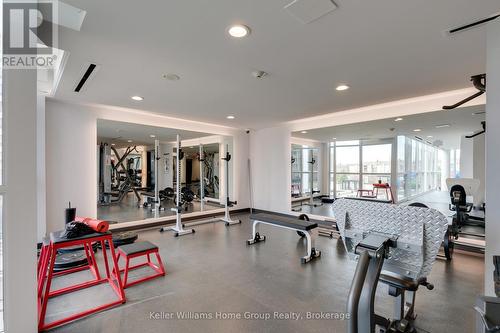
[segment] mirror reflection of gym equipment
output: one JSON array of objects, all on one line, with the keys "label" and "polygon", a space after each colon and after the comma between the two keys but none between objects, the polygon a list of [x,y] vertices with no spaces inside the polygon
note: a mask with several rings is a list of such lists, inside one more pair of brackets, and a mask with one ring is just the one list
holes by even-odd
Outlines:
[{"label": "mirror reflection of gym equipment", "polygon": [[449,228],[443,240],[440,257],[451,261],[455,250],[483,254],[485,246],[485,211],[484,132],[477,129],[484,125],[485,113],[483,105],[409,116],[311,130],[292,132],[291,163],[291,211],[334,218],[332,204],[336,199],[346,197],[364,201],[373,201],[390,205],[415,205],[437,209],[448,217]]},{"label": "mirror reflection of gym equipment", "polygon": [[[219,153],[222,137],[218,138],[209,134],[109,121],[98,120],[98,198],[97,202],[98,218],[106,219],[115,222],[137,221],[152,218],[157,218],[174,214],[170,209],[176,206],[177,195],[175,189],[177,185],[177,175],[175,155],[175,137],[179,132],[183,140],[181,144],[184,158],[180,160],[180,202],[183,208],[183,214],[224,208],[220,193],[220,178],[221,159]],[[207,137],[214,138],[212,143]],[[198,143],[202,139],[204,143]]]}]

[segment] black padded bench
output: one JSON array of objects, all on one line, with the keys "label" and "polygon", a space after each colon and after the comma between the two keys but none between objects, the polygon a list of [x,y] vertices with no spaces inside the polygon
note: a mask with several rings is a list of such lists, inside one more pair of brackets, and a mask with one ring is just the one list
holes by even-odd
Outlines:
[{"label": "black padded bench", "polygon": [[252,235],[252,239],[247,240],[247,244],[250,245],[266,240],[266,236],[259,234],[259,224],[265,224],[298,232],[300,235],[305,237],[307,242],[307,255],[301,258],[301,263],[306,263],[317,257],[320,257],[321,252],[315,248],[315,240],[318,235],[318,223],[311,221],[301,220],[294,216],[285,215],[279,214],[259,213],[250,215],[250,220],[253,221]]}]

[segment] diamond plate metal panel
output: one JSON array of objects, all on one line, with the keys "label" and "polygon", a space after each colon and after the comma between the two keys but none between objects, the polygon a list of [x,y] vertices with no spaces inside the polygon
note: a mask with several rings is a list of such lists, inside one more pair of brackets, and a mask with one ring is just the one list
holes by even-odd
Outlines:
[{"label": "diamond plate metal panel", "polygon": [[382,233],[397,239],[397,248],[390,248],[389,258],[385,260],[383,269],[414,278],[426,277],[430,272],[448,226],[447,218],[441,213],[433,209],[388,204],[343,198],[335,200],[333,207],[336,221],[346,248],[351,258],[355,258],[354,250],[357,244],[370,233]]}]

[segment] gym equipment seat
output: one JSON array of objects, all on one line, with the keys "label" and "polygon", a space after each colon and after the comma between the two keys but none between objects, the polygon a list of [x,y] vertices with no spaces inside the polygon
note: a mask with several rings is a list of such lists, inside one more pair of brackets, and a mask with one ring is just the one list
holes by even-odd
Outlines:
[{"label": "gym equipment seat", "polygon": [[[122,286],[124,289],[131,286],[166,274],[158,249],[158,246],[148,241],[141,241],[143,242],[138,242],[121,246],[117,248],[117,259],[118,265],[121,257],[125,258],[125,268],[119,269],[119,273],[125,273],[122,282]],[[147,266],[151,267],[155,272],[155,274],[140,278],[128,283],[128,277],[130,270],[131,270]],[[147,261],[136,265],[130,266],[130,259],[141,257],[146,255]],[[151,260],[151,254],[155,255],[158,263],[154,264]],[[116,271],[114,269],[112,274],[116,275]]]}]

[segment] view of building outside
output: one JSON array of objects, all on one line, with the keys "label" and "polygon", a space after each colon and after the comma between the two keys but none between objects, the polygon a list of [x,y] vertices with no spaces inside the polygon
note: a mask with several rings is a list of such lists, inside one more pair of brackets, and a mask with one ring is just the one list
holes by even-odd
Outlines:
[{"label": "view of building outside", "polygon": [[[390,183],[391,173],[391,165],[392,143],[373,144],[360,141],[339,141],[330,143],[330,195],[337,197],[354,197],[358,195],[358,190],[373,190],[373,184],[378,183]],[[380,195],[385,197],[385,193],[381,191]]]},{"label": "view of building outside", "polygon": [[397,136],[397,192],[398,200],[408,199],[420,194],[433,190],[438,190],[441,188],[442,178],[443,154],[440,154],[441,150],[438,148],[418,140],[403,136]]}]

